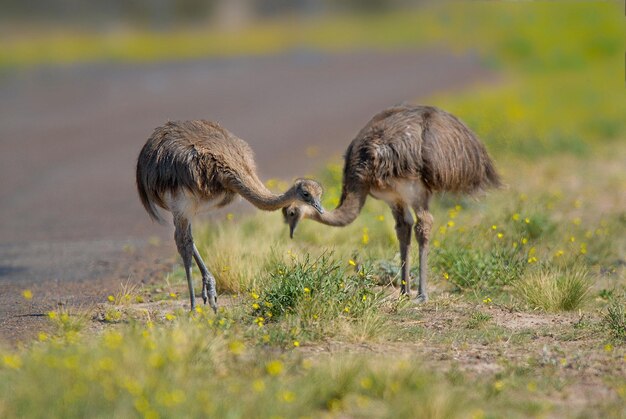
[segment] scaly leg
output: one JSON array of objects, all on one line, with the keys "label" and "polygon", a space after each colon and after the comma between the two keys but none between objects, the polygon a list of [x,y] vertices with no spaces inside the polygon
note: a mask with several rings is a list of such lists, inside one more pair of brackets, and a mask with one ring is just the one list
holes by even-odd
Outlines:
[{"label": "scaly leg", "polygon": [[195,308],[195,296],[192,278],[192,261],[194,249],[193,239],[191,235],[191,226],[189,220],[181,214],[174,214],[175,236],[175,240],[179,254],[180,254],[183,261],[188,284],[192,312]]},{"label": "scaly leg", "polygon": [[197,248],[194,242],[193,248],[193,252],[194,258],[202,274],[202,297],[205,305],[208,302],[215,313],[217,310],[217,300],[216,285],[214,276],[210,273],[201,257]]},{"label": "scaly leg", "polygon": [[417,218],[417,222],[415,225],[415,233],[419,248],[419,284],[417,300],[421,302],[427,301],[428,297],[426,289],[427,275],[427,271],[428,267],[427,260],[429,245],[429,239],[433,222],[433,217],[429,212],[427,208],[415,209]]},{"label": "scaly leg", "polygon": [[413,222],[413,218],[407,206],[400,204],[396,204],[396,206],[392,207],[392,211],[396,224],[396,232],[400,247],[401,269],[401,294],[410,296],[410,261],[409,254],[411,238],[411,229]]}]

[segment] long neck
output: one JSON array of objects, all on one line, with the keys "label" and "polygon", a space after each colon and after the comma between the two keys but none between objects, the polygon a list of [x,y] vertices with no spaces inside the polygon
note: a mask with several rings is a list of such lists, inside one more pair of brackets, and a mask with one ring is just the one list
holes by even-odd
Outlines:
[{"label": "long neck", "polygon": [[312,212],[309,217],[321,223],[331,226],[344,226],[353,222],[359,214],[364,204],[367,197],[367,190],[363,188],[359,188],[352,190],[346,190],[345,183],[342,193],[342,198],[338,206],[334,210],[320,214],[316,212]]},{"label": "long neck", "polygon": [[279,195],[274,194],[269,190],[265,186],[255,175],[245,180],[239,180],[231,184],[233,188],[244,198],[256,207],[262,210],[269,211],[274,211],[289,205],[296,200],[296,195],[294,187],[291,188],[283,194]]}]

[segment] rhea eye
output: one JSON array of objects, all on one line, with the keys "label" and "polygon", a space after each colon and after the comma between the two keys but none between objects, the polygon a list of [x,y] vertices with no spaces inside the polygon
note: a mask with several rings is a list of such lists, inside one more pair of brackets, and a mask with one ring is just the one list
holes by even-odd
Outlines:
[{"label": "rhea eye", "polygon": [[304,191],[303,192],[303,196],[305,197],[309,197],[310,194],[308,193],[310,192]]}]

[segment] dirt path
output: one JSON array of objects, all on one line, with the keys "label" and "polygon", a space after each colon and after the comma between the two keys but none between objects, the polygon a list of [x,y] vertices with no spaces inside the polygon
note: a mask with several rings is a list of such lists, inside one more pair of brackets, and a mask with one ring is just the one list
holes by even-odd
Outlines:
[{"label": "dirt path", "polygon": [[[217,120],[253,146],[262,177],[288,178],[308,173],[331,155],[340,153],[369,117],[385,106],[445,90],[456,89],[491,76],[474,57],[424,51],[330,55],[302,52],[276,56],[138,65],[104,64],[13,73],[0,78],[0,321],[0,340],[14,341],[31,337],[44,322],[42,314],[59,304],[88,305],[117,290],[121,281],[143,281],[172,267],[174,251],[170,229],[151,223],[140,204],[134,188],[134,164],[138,151],[153,128],[167,120],[201,118]],[[29,287],[36,297],[26,303],[20,293]],[[306,149],[315,145],[320,151],[318,158],[307,157]]]}]

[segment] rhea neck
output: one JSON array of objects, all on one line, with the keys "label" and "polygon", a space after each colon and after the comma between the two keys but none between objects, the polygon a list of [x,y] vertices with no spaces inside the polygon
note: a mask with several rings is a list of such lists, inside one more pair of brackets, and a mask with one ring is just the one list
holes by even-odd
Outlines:
[{"label": "rhea neck", "polygon": [[255,176],[248,179],[248,182],[235,182],[234,188],[240,195],[256,207],[262,210],[270,211],[274,211],[289,205],[298,199],[297,186],[295,185],[281,195],[277,195],[272,192]]},{"label": "rhea neck", "polygon": [[345,185],[342,195],[339,205],[333,210],[320,214],[307,207],[305,214],[306,217],[326,225],[333,226],[344,226],[353,222],[359,214],[365,202],[368,191],[364,188],[356,188],[352,190],[346,190]]}]

